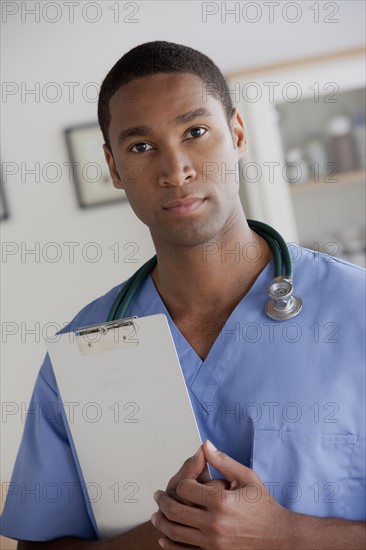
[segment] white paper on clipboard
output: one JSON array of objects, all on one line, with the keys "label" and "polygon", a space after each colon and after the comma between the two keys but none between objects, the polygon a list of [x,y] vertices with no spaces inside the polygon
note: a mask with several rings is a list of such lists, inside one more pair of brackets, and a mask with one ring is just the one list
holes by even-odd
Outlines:
[{"label": "white paper on clipboard", "polygon": [[94,485],[99,493],[99,498],[90,499],[92,508],[101,538],[115,536],[148,520],[157,507],[152,495],[157,488],[165,489],[167,482],[178,470],[186,458],[194,454],[202,443],[166,316],[162,313],[146,317],[126,319],[78,329],[74,338],[70,338],[70,333],[59,335],[55,341],[47,343],[62,402],[74,404],[72,419],[64,412],[86,485]]}]

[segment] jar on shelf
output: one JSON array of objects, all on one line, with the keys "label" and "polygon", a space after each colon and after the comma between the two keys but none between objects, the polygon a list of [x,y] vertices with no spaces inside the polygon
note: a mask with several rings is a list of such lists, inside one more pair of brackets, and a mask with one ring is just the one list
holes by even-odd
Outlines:
[{"label": "jar on shelf", "polygon": [[288,151],[286,155],[286,162],[285,169],[283,172],[286,181],[291,184],[297,184],[305,182],[309,179],[309,173],[307,161],[304,157],[304,153],[303,148],[297,147]]},{"label": "jar on shelf", "polygon": [[355,146],[353,140],[352,133],[352,123],[350,118],[344,115],[340,115],[330,119],[327,126],[327,130],[330,137],[330,149],[332,160],[337,164],[338,172],[347,172],[357,169],[357,163]]}]

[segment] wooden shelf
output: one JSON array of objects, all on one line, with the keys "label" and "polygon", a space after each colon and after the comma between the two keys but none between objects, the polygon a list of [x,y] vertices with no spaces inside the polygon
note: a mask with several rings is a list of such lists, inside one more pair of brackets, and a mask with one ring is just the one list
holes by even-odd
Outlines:
[{"label": "wooden shelf", "polygon": [[354,170],[356,171],[349,172],[339,173],[331,177],[329,182],[320,181],[317,183],[311,180],[303,183],[295,184],[290,184],[291,193],[295,195],[300,194],[306,192],[312,192],[320,190],[330,189],[336,187],[352,184],[360,184],[365,183],[366,175],[366,170]]}]

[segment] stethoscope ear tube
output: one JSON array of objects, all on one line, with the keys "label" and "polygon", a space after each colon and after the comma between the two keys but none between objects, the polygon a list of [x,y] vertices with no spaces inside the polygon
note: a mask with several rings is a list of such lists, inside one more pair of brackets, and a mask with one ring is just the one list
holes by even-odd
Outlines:
[{"label": "stethoscope ear tube", "polygon": [[130,277],[115,300],[109,312],[107,321],[124,318],[125,314],[137,291],[142,283],[157,264],[157,256],[155,255],[149,260]]},{"label": "stethoscope ear tube", "polygon": [[268,244],[270,246],[273,257],[274,263],[274,278],[282,275],[283,266],[282,265],[281,248],[277,241],[270,236],[264,231],[256,227],[255,232],[265,240]]},{"label": "stethoscope ear tube", "polygon": [[[273,240],[276,241],[277,246],[280,248],[285,268],[285,276],[290,279],[292,279],[293,273],[292,262],[289,250],[287,245],[285,241],[281,235],[273,228],[265,223],[254,220],[247,219],[247,221],[250,228],[251,228],[260,234],[268,243],[271,248],[274,258],[276,253],[272,244]],[[275,277],[282,275],[282,269],[277,273],[275,268]],[[282,265],[282,259],[281,262]]]}]

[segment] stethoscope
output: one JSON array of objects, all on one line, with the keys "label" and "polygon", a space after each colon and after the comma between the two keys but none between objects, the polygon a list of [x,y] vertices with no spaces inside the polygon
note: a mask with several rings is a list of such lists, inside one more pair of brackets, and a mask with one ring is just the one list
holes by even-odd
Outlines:
[{"label": "stethoscope", "polygon": [[[296,316],[302,310],[302,300],[297,296],[293,294],[293,268],[290,253],[287,244],[281,235],[273,228],[265,223],[253,220],[247,220],[249,227],[266,240],[272,252],[274,263],[274,278],[268,290],[269,294],[269,299],[265,306],[265,311],[270,318],[275,320],[282,321],[288,320]],[[130,277],[117,296],[110,310],[107,321],[112,321],[125,318],[126,312],[134,298],[138,292],[143,282],[157,264],[157,257],[155,256],[148,261]]]}]

